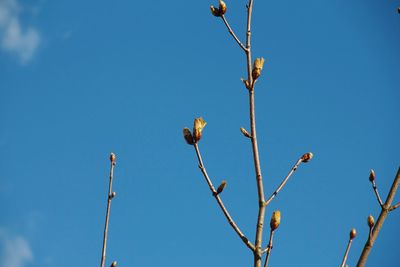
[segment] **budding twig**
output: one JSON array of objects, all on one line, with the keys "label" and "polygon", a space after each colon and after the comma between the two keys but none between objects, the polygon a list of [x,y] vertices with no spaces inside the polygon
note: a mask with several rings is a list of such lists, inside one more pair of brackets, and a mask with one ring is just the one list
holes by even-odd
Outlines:
[{"label": "budding twig", "polygon": [[269,243],[265,251],[266,251],[266,256],[264,264],[264,267],[267,267],[268,265],[269,257],[273,247],[273,237],[275,230],[272,230],[271,228],[270,234]]},{"label": "budding twig", "polygon": [[394,205],[389,208],[389,211],[393,211],[394,210],[400,206],[400,202]]},{"label": "budding twig", "polygon": [[221,15],[221,17],[228,30],[231,35],[235,40],[240,47],[245,51],[248,49],[243,45],[243,44],[238,38],[230,26],[227,20],[224,15]]},{"label": "budding twig", "polygon": [[113,173],[116,161],[116,157],[114,153],[110,153],[110,164],[109,183],[109,187],[107,199],[107,206],[105,224],[104,232],[103,237],[103,244],[101,262],[101,267],[104,267],[106,255],[107,236],[108,232],[108,226],[110,214],[111,202],[114,197],[115,197],[116,193],[112,191]]},{"label": "budding twig", "polygon": [[247,238],[242,232],[236,224],[227,210],[224,204],[217,191],[213,185],[204,165],[199,148],[197,143],[195,143],[194,146],[196,153],[198,159],[199,167],[213,195],[225,216],[229,223],[237,234],[247,247],[253,251],[255,250],[255,247]]},{"label": "budding twig", "polygon": [[348,255],[352,242],[352,241],[356,236],[356,230],[353,228],[350,232],[349,242],[348,243],[343,259],[341,266],[341,267],[345,267],[345,266],[347,259]]},{"label": "budding twig", "polygon": [[375,174],[374,170],[371,169],[370,172],[369,179],[371,183],[376,196],[379,204],[382,208],[383,204],[383,203],[378,191],[375,180]]}]

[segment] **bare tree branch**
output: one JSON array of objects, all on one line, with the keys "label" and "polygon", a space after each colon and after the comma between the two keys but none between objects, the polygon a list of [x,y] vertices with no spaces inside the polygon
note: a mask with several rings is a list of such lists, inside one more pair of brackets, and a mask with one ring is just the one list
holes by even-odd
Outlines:
[{"label": "bare tree branch", "polygon": [[101,267],[104,267],[106,255],[107,238],[108,232],[108,227],[110,214],[111,202],[112,200],[115,196],[115,192],[112,191],[113,173],[115,165],[116,158],[115,154],[111,153],[110,156],[110,164],[109,183],[109,187],[107,199],[107,204],[106,215],[104,231],[103,238],[102,257],[101,258]]},{"label": "bare tree branch", "polygon": [[382,208],[383,204],[383,203],[378,191],[375,181],[374,179],[371,183],[376,196],[379,204]]},{"label": "bare tree branch", "polygon": [[370,234],[363,249],[357,264],[357,267],[361,267],[365,266],[366,263],[375,241],[378,236],[381,229],[385,220],[389,213],[391,206],[391,204],[397,191],[398,187],[400,183],[400,168],[399,168],[396,175],[392,185],[385,202],[382,207],[381,210],[380,214],[375,225],[373,229],[372,234]]},{"label": "bare tree branch", "polygon": [[266,251],[266,256],[264,264],[264,267],[267,267],[268,265],[269,257],[273,247],[273,236],[275,231],[273,230],[271,230],[270,233],[269,243],[267,247],[264,251]]},{"label": "bare tree branch", "polygon": [[243,44],[238,38],[235,34],[224,15],[221,15],[221,17],[228,30],[231,35],[235,40],[240,47],[245,51],[246,51],[246,47]]},{"label": "bare tree branch", "polygon": [[349,251],[352,243],[352,239],[349,239],[349,240],[344,256],[342,262],[341,267],[345,267],[345,266],[348,256]]},{"label": "bare tree branch", "polygon": [[210,179],[203,162],[199,148],[197,143],[196,143],[192,146],[194,146],[196,153],[198,159],[199,167],[210,189],[210,190],[218,203],[229,223],[237,234],[247,247],[253,251],[255,250],[255,247],[247,238],[242,232],[236,224],[229,213],[224,205],[222,200],[217,192]]},{"label": "bare tree branch", "polygon": [[400,206],[400,202],[390,207],[389,211],[392,211],[396,209]]}]

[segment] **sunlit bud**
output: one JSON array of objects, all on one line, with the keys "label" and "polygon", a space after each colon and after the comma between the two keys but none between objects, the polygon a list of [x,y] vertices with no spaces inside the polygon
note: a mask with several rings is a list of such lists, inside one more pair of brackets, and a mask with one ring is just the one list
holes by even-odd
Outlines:
[{"label": "sunlit bud", "polygon": [[273,231],[277,229],[279,227],[281,218],[281,214],[279,210],[275,211],[274,211],[271,217],[270,224],[271,230]]},{"label": "sunlit bud", "polygon": [[110,159],[111,163],[115,163],[116,159],[116,155],[113,153],[110,154]]},{"label": "sunlit bud", "polygon": [[193,134],[193,139],[194,143],[196,143],[201,139],[202,135],[202,131],[203,129],[206,125],[207,124],[202,117],[201,117],[194,119]]},{"label": "sunlit bud", "polygon": [[373,169],[371,169],[370,172],[369,177],[369,181],[372,182],[375,180],[375,173]]},{"label": "sunlit bud", "polygon": [[264,58],[256,58],[253,65],[252,76],[255,81],[260,75],[263,67],[264,63]]},{"label": "sunlit bud", "polygon": [[367,221],[369,227],[372,228],[373,227],[375,223],[374,219],[372,215],[369,215]]},{"label": "sunlit bud", "polygon": [[350,232],[350,240],[353,240],[356,236],[357,233],[355,228],[353,228]]},{"label": "sunlit bud", "polygon": [[218,187],[217,190],[217,195],[221,193],[223,191],[227,184],[227,181],[225,180],[224,179]]},{"label": "sunlit bud", "polygon": [[219,3],[219,11],[220,15],[224,15],[226,13],[227,7],[225,3],[226,2],[224,2],[220,0]]},{"label": "sunlit bud", "polygon": [[219,9],[215,8],[212,4],[210,7],[211,12],[214,16],[219,17],[220,16],[220,12]]},{"label": "sunlit bud", "polygon": [[115,261],[113,261],[110,267],[116,267],[117,266],[117,262]]},{"label": "sunlit bud", "polygon": [[111,200],[112,199],[116,196],[116,192],[112,192],[110,196]]},{"label": "sunlit bud", "polygon": [[245,128],[241,127],[240,130],[245,137],[251,138],[251,136]]},{"label": "sunlit bud", "polygon": [[310,161],[313,157],[313,153],[309,152],[307,153],[305,153],[301,158],[304,163],[305,161],[305,163]]},{"label": "sunlit bud", "polygon": [[187,144],[192,145],[194,144],[193,137],[189,128],[184,128],[183,131],[184,138],[187,143]]}]

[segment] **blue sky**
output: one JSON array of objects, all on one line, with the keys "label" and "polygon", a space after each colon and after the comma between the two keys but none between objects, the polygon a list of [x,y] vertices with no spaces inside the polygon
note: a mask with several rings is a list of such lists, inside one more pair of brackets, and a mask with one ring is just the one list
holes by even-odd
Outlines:
[{"label": "blue sky", "polygon": [[[209,6],[218,2],[196,1],[119,1],[114,3],[101,1],[0,0],[0,210],[0,267],[97,266],[100,261],[108,181],[109,153],[113,151],[117,156],[114,185],[117,195],[112,204],[107,257],[107,267],[114,259],[122,266],[252,266],[252,256],[229,226],[211,195],[197,165],[194,151],[182,139],[182,127],[191,127],[194,117],[203,116],[208,123],[200,144],[206,167],[215,184],[226,178],[228,185],[222,196],[236,222],[250,239],[254,239],[257,210],[257,198],[250,146],[238,129],[248,126],[247,93],[240,80],[246,73],[244,56],[219,20],[210,14]],[[378,218],[379,208],[368,180],[369,169],[374,168],[382,198],[386,196],[399,165],[399,131],[400,15],[396,11],[400,1],[345,0],[331,1],[255,1],[253,24],[253,56],[266,58],[263,74],[257,84],[256,103],[258,134],[266,194],[272,193],[300,155],[311,150],[315,155],[311,163],[301,166],[283,190],[267,209],[267,222],[273,210],[281,209],[282,223],[275,236],[270,266],[339,266],[348,240],[348,232],[353,226],[359,231],[349,256],[349,266],[354,266],[367,236],[366,217],[371,214]],[[394,211],[387,219],[370,257],[368,266],[398,266],[400,256],[396,252],[400,239],[400,211]],[[245,1],[226,1],[228,8],[227,19],[243,41],[245,27]]]}]

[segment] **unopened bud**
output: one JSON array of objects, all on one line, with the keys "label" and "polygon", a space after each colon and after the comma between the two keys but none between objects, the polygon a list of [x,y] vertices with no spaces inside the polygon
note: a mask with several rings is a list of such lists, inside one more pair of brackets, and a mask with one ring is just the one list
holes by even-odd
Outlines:
[{"label": "unopened bud", "polygon": [[250,138],[251,138],[251,136],[245,128],[241,127],[240,130],[245,137]]},{"label": "unopened bud", "polygon": [[211,12],[214,16],[219,17],[220,15],[219,9],[215,8],[212,4],[210,7]]},{"label": "unopened bud", "polygon": [[263,67],[264,63],[264,58],[256,58],[253,65],[252,76],[255,81],[261,74],[261,71]]},{"label": "unopened bud", "polygon": [[273,231],[277,229],[279,227],[281,218],[281,214],[279,210],[275,211],[274,211],[271,217],[270,224],[271,230]]},{"label": "unopened bud", "polygon": [[375,173],[373,169],[371,169],[370,172],[369,177],[369,181],[372,182],[374,181],[376,176],[375,177]]},{"label": "unopened bud", "polygon": [[184,128],[183,131],[184,138],[187,143],[187,144],[192,145],[194,144],[193,137],[189,128]]},{"label": "unopened bud", "polygon": [[309,152],[307,153],[305,153],[301,158],[304,163],[305,161],[305,163],[310,161],[313,157],[313,153]]},{"label": "unopened bud", "polygon": [[218,187],[217,190],[217,195],[221,193],[223,191],[227,184],[227,181],[225,180],[224,179]]},{"label": "unopened bud", "polygon": [[225,14],[227,10],[227,6],[226,6],[225,2],[224,2],[220,0],[219,3],[219,11],[220,15],[224,15]]},{"label": "unopened bud", "polygon": [[372,228],[373,227],[375,223],[374,219],[372,215],[369,215],[367,221],[369,227]]},{"label": "unopened bud", "polygon": [[201,117],[194,119],[193,135],[193,139],[194,143],[196,143],[201,139],[202,135],[202,131],[203,129],[206,125],[207,124],[202,117]]},{"label": "unopened bud", "polygon": [[399,6],[397,10],[398,12],[400,15],[400,8]]},{"label": "unopened bud", "polygon": [[109,156],[111,163],[113,163],[114,164],[116,160],[116,155],[114,153],[110,153],[110,158]]},{"label": "unopened bud", "polygon": [[116,267],[117,266],[117,262],[115,261],[113,261],[110,267]]},{"label": "unopened bud", "polygon": [[353,228],[350,232],[350,240],[353,240],[356,236],[357,233],[355,228]]}]

